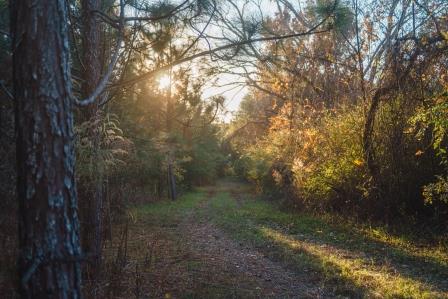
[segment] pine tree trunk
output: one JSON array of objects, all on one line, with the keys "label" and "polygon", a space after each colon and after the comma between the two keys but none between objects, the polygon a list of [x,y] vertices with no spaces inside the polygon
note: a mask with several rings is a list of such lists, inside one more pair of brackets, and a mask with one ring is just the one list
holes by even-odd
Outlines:
[{"label": "pine tree trunk", "polygon": [[[100,150],[101,138],[100,126],[101,124],[101,115],[98,100],[87,108],[87,118],[94,122],[96,125],[90,137],[93,141],[92,168],[95,172],[91,178],[94,185],[93,198],[86,198],[87,202],[82,206],[87,210],[85,211],[87,220],[83,230],[83,235],[85,236],[84,249],[93,255],[94,259],[93,267],[89,271],[92,275],[94,279],[99,275],[101,266],[102,244],[103,220],[103,178],[101,164]],[[94,12],[101,9],[101,0],[82,0],[82,15],[83,23],[82,40],[84,72],[84,80],[82,88],[84,98],[88,97],[96,87],[101,78],[102,66],[102,62],[100,53],[101,49],[101,25]]]},{"label": "pine tree trunk", "polygon": [[81,254],[74,168],[75,164],[72,103],[69,96],[71,91],[67,24],[67,9],[65,0],[11,0],[11,26],[13,37],[13,73],[16,110],[19,219],[19,255],[20,293],[22,298],[81,298],[81,269],[80,264]]},{"label": "pine tree trunk", "polygon": [[177,196],[176,190],[176,186],[175,177],[173,171],[173,166],[171,160],[171,158],[168,167],[168,179],[169,191],[169,195],[171,200],[176,200]]},{"label": "pine tree trunk", "polygon": [[176,191],[176,184],[175,177],[173,169],[173,152],[172,147],[174,146],[172,142],[173,134],[174,107],[174,103],[171,90],[172,71],[171,69],[169,75],[170,81],[170,85],[168,91],[167,99],[166,128],[168,136],[168,145],[169,149],[167,154],[168,156],[168,190],[169,196],[171,200],[175,200],[177,196]]}]

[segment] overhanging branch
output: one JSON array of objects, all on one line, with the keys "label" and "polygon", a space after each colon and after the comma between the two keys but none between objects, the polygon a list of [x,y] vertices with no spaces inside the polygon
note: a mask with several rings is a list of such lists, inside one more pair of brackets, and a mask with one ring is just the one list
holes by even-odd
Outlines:
[{"label": "overhanging branch", "polygon": [[138,82],[152,77],[158,73],[165,71],[173,67],[192,60],[219,52],[236,47],[238,47],[258,42],[274,41],[297,37],[305,36],[313,34],[317,34],[324,33],[329,31],[329,29],[317,30],[327,19],[326,18],[308,30],[304,32],[296,33],[280,36],[274,36],[245,40],[238,42],[221,46],[210,50],[203,51],[199,53],[177,60],[171,63],[161,67],[157,69],[135,77],[131,79],[117,83],[113,84],[114,87],[136,84]]}]

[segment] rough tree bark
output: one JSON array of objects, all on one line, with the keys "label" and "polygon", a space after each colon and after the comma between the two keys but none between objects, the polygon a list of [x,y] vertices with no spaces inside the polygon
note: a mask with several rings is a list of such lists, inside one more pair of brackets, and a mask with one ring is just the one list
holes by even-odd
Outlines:
[{"label": "rough tree bark", "polygon": [[[92,168],[95,172],[92,177],[94,187],[93,198],[87,198],[88,202],[83,203],[85,217],[86,221],[83,230],[84,249],[94,256],[94,261],[93,266],[90,272],[94,279],[100,271],[101,261],[103,221],[102,223],[103,197],[103,179],[101,165],[97,165],[101,162],[99,149],[101,141],[101,137],[99,127],[102,122],[97,120],[100,116],[99,100],[95,102],[87,107],[86,114],[86,119],[92,121],[97,125],[93,129],[92,136],[93,144],[92,163],[94,164]],[[84,79],[82,87],[83,97],[86,98],[94,91],[101,78],[102,69],[101,48],[101,25],[95,14],[95,11],[100,11],[101,5],[101,0],[82,0],[82,17],[83,23],[82,34],[83,66]]]},{"label": "rough tree bark", "polygon": [[74,168],[75,163],[72,104],[70,97],[71,88],[70,77],[67,11],[66,2],[62,0],[11,0],[11,26],[13,38],[13,74],[16,111],[18,191],[19,211],[19,257],[20,293],[22,298],[81,298],[81,269],[80,264],[81,254]]}]

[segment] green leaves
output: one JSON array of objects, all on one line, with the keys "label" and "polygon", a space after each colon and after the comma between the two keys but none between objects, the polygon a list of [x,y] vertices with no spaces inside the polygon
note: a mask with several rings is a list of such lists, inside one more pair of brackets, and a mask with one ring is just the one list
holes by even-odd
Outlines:
[{"label": "green leaves", "polygon": [[75,128],[76,135],[77,163],[78,165],[77,169],[80,176],[88,176],[91,171],[111,173],[116,167],[125,165],[125,159],[131,150],[133,146],[132,142],[128,139],[124,137],[123,132],[120,128],[118,117],[114,114],[107,113],[104,115],[99,115],[89,121],[83,122]]},{"label": "green leaves", "polygon": [[432,146],[436,153],[441,158],[444,165],[448,165],[448,157],[446,148],[447,144],[448,126],[448,91],[446,91],[440,95],[435,97],[427,102],[427,106],[419,111],[411,120],[411,123],[416,130],[418,138],[422,138],[427,131],[430,130],[432,135]]},{"label": "green leaves", "polygon": [[310,8],[311,13],[319,20],[326,20],[324,24],[326,25],[328,29],[336,31],[338,33],[343,33],[349,30],[353,23],[354,14],[349,7],[348,4],[340,0],[317,0],[315,5]]}]

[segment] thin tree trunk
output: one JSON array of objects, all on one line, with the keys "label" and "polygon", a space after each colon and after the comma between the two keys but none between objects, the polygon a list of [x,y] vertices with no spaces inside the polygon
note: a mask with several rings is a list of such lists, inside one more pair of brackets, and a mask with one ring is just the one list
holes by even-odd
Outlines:
[{"label": "thin tree trunk", "polygon": [[173,170],[173,166],[170,158],[170,161],[168,167],[168,177],[169,191],[171,200],[176,200],[177,194],[176,189],[176,185],[175,178]]},{"label": "thin tree trunk", "polygon": [[[174,100],[172,96],[172,70],[170,67],[169,74],[169,81],[170,83],[168,87],[167,107],[166,120],[166,127],[168,135],[168,145],[169,149],[167,154],[168,156],[168,188],[169,196],[171,200],[175,200],[177,196],[176,191],[176,184],[175,177],[173,169],[173,156],[172,146],[173,148],[172,140],[174,113]],[[170,56],[171,54],[171,43],[170,45]],[[171,55],[170,60],[171,62]]]},{"label": "thin tree trunk", "polygon": [[377,167],[375,163],[375,159],[373,142],[373,138],[374,126],[376,115],[381,99],[381,98],[386,91],[385,89],[381,89],[376,92],[371,101],[370,105],[368,109],[364,126],[363,131],[363,149],[364,157],[368,169],[373,178],[377,178]]},{"label": "thin tree trunk", "polygon": [[13,39],[13,67],[14,95],[16,104],[17,156],[19,216],[19,257],[20,293],[22,298],[81,298],[81,269],[80,264],[81,254],[74,167],[75,163],[73,125],[73,111],[70,96],[71,91],[67,24],[67,9],[65,0],[11,0],[11,24]]}]

